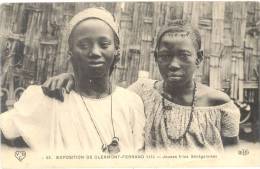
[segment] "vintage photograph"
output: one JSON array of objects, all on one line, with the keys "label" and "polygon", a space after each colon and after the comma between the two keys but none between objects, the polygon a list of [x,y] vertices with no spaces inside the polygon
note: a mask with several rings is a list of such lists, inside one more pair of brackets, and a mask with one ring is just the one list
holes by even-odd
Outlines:
[{"label": "vintage photograph", "polygon": [[260,2],[254,1],[247,2],[215,1],[167,1],[119,2],[106,2],[2,3],[0,9],[1,107],[0,121],[1,139],[1,166],[6,167],[68,167],[98,167],[109,164],[113,167],[160,167],[191,166],[260,166],[257,159],[260,155],[260,6]]}]

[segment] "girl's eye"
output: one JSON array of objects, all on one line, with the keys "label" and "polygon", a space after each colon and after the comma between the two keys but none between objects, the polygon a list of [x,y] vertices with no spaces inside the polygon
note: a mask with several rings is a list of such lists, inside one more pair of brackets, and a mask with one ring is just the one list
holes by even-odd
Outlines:
[{"label": "girl's eye", "polygon": [[106,48],[112,43],[110,42],[106,41],[108,42],[101,42],[100,45],[102,48]]},{"label": "girl's eye", "polygon": [[89,44],[85,43],[81,43],[80,45],[79,43],[79,47],[82,49],[88,49],[89,48]]},{"label": "girl's eye", "polygon": [[188,53],[180,53],[179,56],[184,59],[186,59],[192,55]]},{"label": "girl's eye", "polygon": [[165,53],[164,54],[160,54],[158,55],[158,59],[161,61],[167,61],[167,62],[173,57],[169,54]]},{"label": "girl's eye", "polygon": [[165,55],[164,58],[166,59],[170,59],[172,57],[169,55]]},{"label": "girl's eye", "polygon": [[166,57],[164,58],[169,57],[170,57],[170,54],[168,53],[158,53],[158,56],[163,58]]}]

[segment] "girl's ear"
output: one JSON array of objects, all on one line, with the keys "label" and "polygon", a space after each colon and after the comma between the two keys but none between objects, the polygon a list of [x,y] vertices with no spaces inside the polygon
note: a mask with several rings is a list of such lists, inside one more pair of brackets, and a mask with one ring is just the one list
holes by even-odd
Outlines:
[{"label": "girl's ear", "polygon": [[115,65],[120,59],[120,49],[117,49],[114,54],[114,58],[113,65]]},{"label": "girl's ear", "polygon": [[68,50],[67,55],[68,60],[70,60],[72,56],[72,52],[70,50],[69,52]]},{"label": "girl's ear", "polygon": [[109,75],[111,75],[113,71],[116,67],[116,64],[119,62],[120,58],[120,49],[117,49],[114,53],[114,59],[111,66],[110,70]]},{"label": "girl's ear", "polygon": [[196,65],[199,65],[203,60],[203,51],[201,50],[200,49],[197,53]]},{"label": "girl's ear", "polygon": [[73,65],[73,62],[76,60],[73,60],[73,55],[71,51],[68,51],[67,54],[67,59],[66,57],[67,62],[71,62]]}]

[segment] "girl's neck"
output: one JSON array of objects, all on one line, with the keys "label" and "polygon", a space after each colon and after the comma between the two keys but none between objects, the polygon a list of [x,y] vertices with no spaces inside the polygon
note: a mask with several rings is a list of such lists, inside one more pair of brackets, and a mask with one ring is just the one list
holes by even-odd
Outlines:
[{"label": "girl's neck", "polygon": [[109,76],[105,77],[96,78],[80,77],[74,77],[77,79],[75,79],[77,83],[76,84],[76,92],[77,92],[84,96],[92,98],[100,98],[104,97],[108,95],[112,92],[112,86],[110,82]]},{"label": "girl's neck", "polygon": [[192,80],[182,85],[178,85],[170,84],[166,82],[164,82],[163,87],[164,93],[168,94],[175,97],[179,97],[192,94],[194,89],[194,81]]},{"label": "girl's neck", "polygon": [[184,84],[180,86],[170,85],[166,83],[164,85],[163,89],[163,93],[164,97],[165,97],[171,101],[177,104],[185,106],[189,106],[192,105],[193,101],[193,97],[197,97],[194,94],[195,86],[194,81],[190,81],[190,82]]}]

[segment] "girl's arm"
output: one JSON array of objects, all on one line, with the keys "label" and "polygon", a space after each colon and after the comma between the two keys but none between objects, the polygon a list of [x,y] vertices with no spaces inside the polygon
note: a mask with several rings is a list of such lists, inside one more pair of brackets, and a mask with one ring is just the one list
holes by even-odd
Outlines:
[{"label": "girl's arm", "polygon": [[239,140],[238,136],[234,137],[222,137],[223,145],[225,147],[233,146],[238,145]]},{"label": "girl's arm", "polygon": [[229,102],[225,108],[223,108],[221,118],[221,135],[224,148],[225,147],[237,145],[239,141],[239,136],[238,138],[239,132],[240,113],[240,112],[238,108],[233,104],[235,103]]}]

